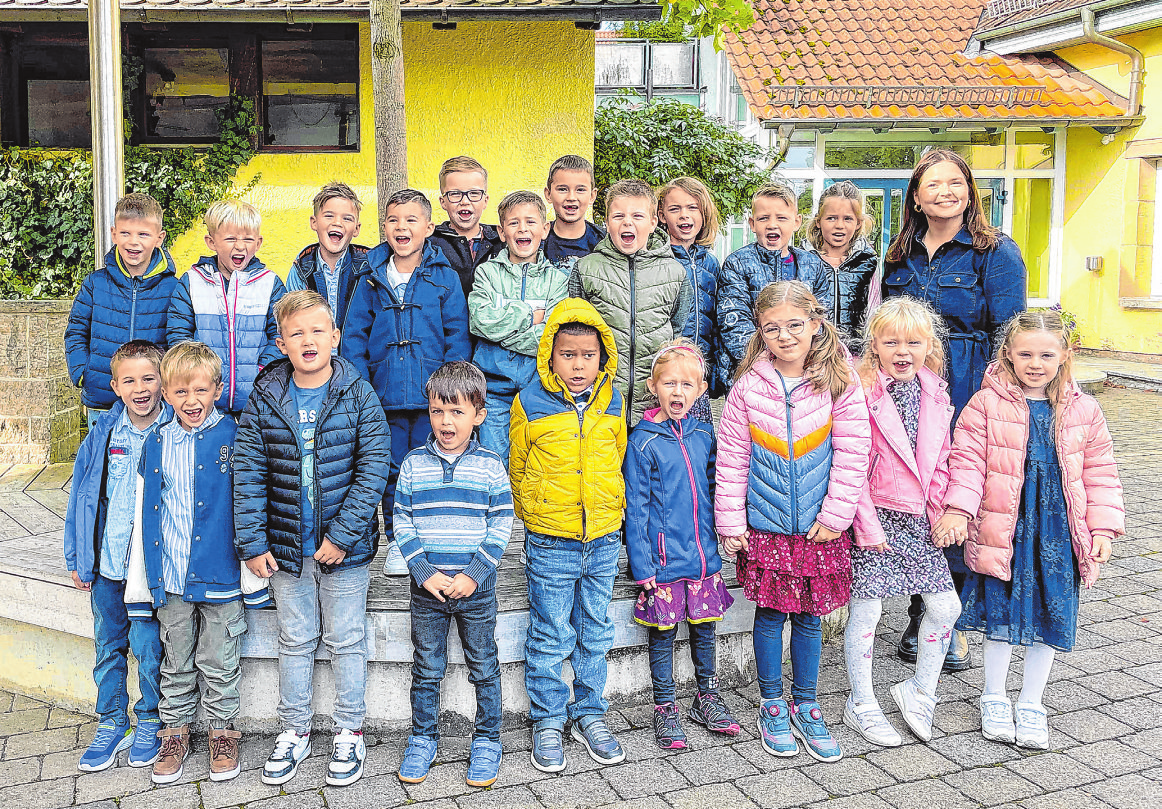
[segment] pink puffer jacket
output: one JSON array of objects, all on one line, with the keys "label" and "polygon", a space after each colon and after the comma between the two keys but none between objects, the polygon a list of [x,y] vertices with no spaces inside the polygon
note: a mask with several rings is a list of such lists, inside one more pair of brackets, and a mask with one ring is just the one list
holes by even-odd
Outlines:
[{"label": "pink puffer jacket", "polygon": [[943,503],[949,480],[948,461],[951,445],[950,427],[954,409],[950,403],[946,382],[928,368],[921,368],[918,377],[921,387],[921,399],[916,450],[914,454],[901,417],[886,386],[893,380],[881,370],[877,370],[875,381],[867,392],[870,417],[872,446],[868,477],[861,497],[854,524],[856,544],[864,547],[877,545],[892,540],[885,535],[875,507],[911,514],[926,514],[933,525],[943,512]]},{"label": "pink puffer jacket", "polygon": [[[995,363],[986,371],[981,390],[971,399],[958,420],[950,461],[951,481],[943,504],[976,516],[969,524],[969,538],[965,545],[965,562],[971,570],[1006,581],[1011,578],[1012,547],[1023,485],[1029,426],[1028,406],[1020,386]],[[1055,443],[1063,475],[1063,486],[1073,547],[1083,582],[1089,588],[1097,579],[1099,566],[1088,557],[1092,549],[1092,531],[1100,529],[1120,536],[1125,530],[1125,512],[1122,489],[1112,449],[1112,439],[1098,402],[1071,382],[1057,407],[1055,417]]]}]

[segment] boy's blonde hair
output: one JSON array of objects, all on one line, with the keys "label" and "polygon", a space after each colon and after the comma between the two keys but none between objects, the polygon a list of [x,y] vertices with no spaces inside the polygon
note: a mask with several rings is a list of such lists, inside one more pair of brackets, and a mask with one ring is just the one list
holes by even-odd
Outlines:
[{"label": "boy's blonde hair", "polygon": [[706,360],[699,346],[693,341],[685,337],[679,337],[664,343],[655,356],[651,368],[651,377],[656,381],[659,371],[667,365],[684,360],[692,360],[699,366],[702,378],[705,379],[706,373]]},{"label": "boy's blonde hair", "polygon": [[860,224],[858,233],[853,236],[848,247],[848,253],[855,242],[855,236],[866,237],[872,225],[872,219],[865,214],[864,203],[864,196],[860,188],[850,180],[844,180],[827,187],[821,194],[818,207],[807,228],[807,240],[818,250],[823,250],[823,239],[821,227],[821,219],[825,202],[829,199],[842,199],[851,203],[856,217]]},{"label": "boy's blonde hair", "polygon": [[439,172],[438,179],[441,192],[444,192],[444,181],[448,174],[459,172],[479,172],[483,174],[486,186],[487,184],[488,174],[485,168],[474,158],[462,155],[457,157],[449,158],[443,163]]},{"label": "boy's blonde hair", "polygon": [[679,177],[671,181],[658,190],[657,194],[658,204],[658,215],[662,215],[666,197],[672,190],[679,189],[692,196],[697,200],[703,219],[702,227],[696,236],[695,243],[709,248],[714,246],[720,226],[719,219],[719,213],[707,186],[698,179],[690,177]]},{"label": "boy's blonde hair", "polygon": [[870,387],[875,378],[879,360],[873,349],[875,337],[887,330],[893,330],[899,335],[907,337],[920,337],[929,341],[929,352],[925,359],[925,366],[938,375],[942,375],[945,359],[943,338],[948,330],[942,320],[927,303],[908,296],[901,296],[887,299],[868,315],[862,336],[862,357],[859,367],[860,376],[865,385]]},{"label": "boy's blonde hair", "polygon": [[112,378],[116,380],[118,366],[123,362],[130,359],[145,359],[151,362],[155,369],[160,372],[163,355],[162,349],[152,341],[138,339],[129,341],[119,347],[112,357],[110,363]]},{"label": "boy's blonde hair", "polygon": [[160,367],[163,387],[168,387],[174,382],[180,380],[188,380],[197,373],[208,373],[213,386],[222,383],[222,363],[220,358],[207,344],[191,340],[180,342],[170,348],[163,357]]},{"label": "boy's blonde hair", "polygon": [[208,232],[212,237],[221,228],[225,226],[233,226],[243,230],[258,233],[261,227],[261,216],[256,206],[237,200],[222,200],[212,204],[205,214],[204,221]]},{"label": "boy's blonde hair", "polygon": [[1058,311],[1050,310],[1025,310],[1012,317],[1002,328],[996,359],[1005,373],[1014,381],[1018,379],[1014,366],[1008,355],[1014,340],[1019,334],[1038,331],[1047,332],[1060,340],[1063,352],[1063,358],[1056,377],[1049,382],[1046,391],[1049,401],[1055,406],[1059,404],[1063,392],[1072,380],[1072,368],[1073,354],[1072,350],[1073,334]]},{"label": "boy's blonde hair", "polygon": [[114,222],[122,219],[137,220],[154,220],[161,229],[164,213],[160,204],[152,196],[142,193],[131,193],[124,196],[117,202],[114,213]]},{"label": "boy's blonde hair", "polygon": [[793,189],[786,185],[781,183],[769,183],[762,186],[754,193],[751,203],[751,210],[753,215],[754,205],[758,199],[763,198],[779,199],[785,202],[794,209],[798,211],[798,198]]},{"label": "boy's blonde hair", "polygon": [[335,327],[334,314],[327,300],[320,294],[314,291],[304,289],[286,293],[274,306],[274,314],[279,327],[280,336],[283,330],[284,321],[288,318],[299,312],[323,306],[327,313],[333,328]]},{"label": "boy's blonde hair", "polygon": [[543,222],[547,220],[547,206],[540,195],[526,190],[519,190],[510,193],[503,198],[498,207],[498,216],[501,226],[510,210],[520,205],[530,204],[536,207]]},{"label": "boy's blonde hair", "polygon": [[323,186],[313,199],[313,212],[316,216],[324,205],[332,199],[343,199],[352,203],[357,213],[361,211],[362,205],[353,189],[344,182],[334,181]]},{"label": "boy's blonde hair", "polygon": [[550,167],[547,180],[546,185],[551,188],[554,176],[557,171],[582,171],[587,172],[592,183],[596,184],[594,168],[591,162],[587,159],[578,155],[569,154],[560,157],[555,160]]},{"label": "boy's blonde hair", "polygon": [[622,198],[643,198],[655,202],[656,198],[653,188],[643,180],[637,179],[623,179],[609,186],[604,195],[604,200],[607,211],[613,199]]}]

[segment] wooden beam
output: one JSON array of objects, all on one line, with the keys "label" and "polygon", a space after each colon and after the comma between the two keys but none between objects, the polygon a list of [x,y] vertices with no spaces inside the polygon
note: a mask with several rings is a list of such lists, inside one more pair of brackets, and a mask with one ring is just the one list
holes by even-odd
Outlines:
[{"label": "wooden beam", "polygon": [[258,132],[251,138],[252,145],[256,150],[261,144],[261,134],[264,117],[262,109],[262,84],[260,72],[257,34],[252,33],[244,33],[230,36],[229,61],[229,82],[231,95],[236,95],[251,100],[255,119],[259,126]]},{"label": "wooden beam", "polygon": [[390,194],[407,186],[406,123],[404,88],[404,58],[402,40],[401,14],[399,0],[370,0],[371,53],[374,109],[375,156],[378,202],[379,226],[381,233],[385,215],[385,206]]},{"label": "wooden beam", "polygon": [[0,33],[0,141],[4,146],[17,145],[22,141],[19,131],[21,118],[20,113],[19,70],[19,51],[18,36],[7,33]]}]

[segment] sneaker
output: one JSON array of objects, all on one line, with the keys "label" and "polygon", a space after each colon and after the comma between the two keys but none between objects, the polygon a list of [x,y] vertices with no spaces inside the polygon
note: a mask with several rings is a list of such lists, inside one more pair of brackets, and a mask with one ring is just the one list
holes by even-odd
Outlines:
[{"label": "sneaker", "polygon": [[781,698],[764,700],[759,710],[757,723],[762,746],[771,755],[782,757],[795,756],[799,751],[799,747],[791,732],[790,723],[790,710],[786,701]]},{"label": "sneaker", "polygon": [[295,776],[299,764],[311,754],[310,733],[299,735],[293,730],[283,730],[275,740],[275,744],[262,769],[260,777],[263,783],[270,785],[281,785]]},{"label": "sneaker", "polygon": [[209,775],[212,781],[224,781],[232,779],[240,773],[240,740],[243,734],[230,728],[217,728],[211,727],[208,732],[208,740],[210,767]]},{"label": "sneaker", "polygon": [[590,720],[586,726],[582,727],[580,720],[574,722],[571,729],[571,734],[574,739],[584,745],[592,759],[603,765],[611,765],[623,762],[626,756],[624,750],[608,728],[603,718],[597,717]]},{"label": "sneaker", "polygon": [[384,565],[384,574],[393,577],[409,576],[409,569],[402,555],[398,543],[393,541],[389,545]]},{"label": "sneaker", "polygon": [[534,767],[540,771],[548,773],[553,773],[561,771],[566,767],[567,761],[563,748],[562,730],[556,728],[548,727],[539,729],[534,729],[531,762]]},{"label": "sneaker", "polygon": [[410,734],[404,755],[398,771],[398,779],[405,783],[420,783],[426,778],[437,751],[437,740]]},{"label": "sneaker", "polygon": [[698,691],[695,696],[693,703],[687,714],[688,718],[705,727],[710,731],[734,737],[740,733],[741,729],[739,724],[731,714],[725,702],[717,692],[709,692],[705,693]]},{"label": "sneaker", "polygon": [[907,681],[890,686],[890,693],[900,710],[903,718],[911,732],[924,742],[931,741],[934,716],[937,699],[919,689],[910,677]]},{"label": "sneaker", "polygon": [[686,737],[680,725],[678,710],[672,701],[661,704],[655,705],[652,722],[656,742],[659,747],[665,749],[683,749],[687,747]]},{"label": "sneaker", "polygon": [[1016,738],[1012,705],[1008,698],[995,695],[982,695],[980,702],[982,734],[987,739],[1000,742],[1014,743]]},{"label": "sneaker", "polygon": [[502,748],[499,742],[483,738],[474,737],[471,745],[469,763],[466,779],[466,784],[473,787],[487,787],[491,785],[497,780],[502,756]]},{"label": "sneaker", "polygon": [[355,783],[362,777],[366,755],[366,749],[363,732],[342,729],[334,735],[332,754],[325,777],[326,784],[333,786],[343,786]]},{"label": "sneaker", "polygon": [[792,733],[803,742],[809,755],[821,762],[834,762],[842,759],[842,750],[828,729],[823,719],[821,709],[817,701],[811,700],[796,704],[793,708],[790,721]]},{"label": "sneaker", "polygon": [[128,758],[128,764],[132,767],[143,767],[152,765],[157,759],[160,753],[161,741],[157,734],[161,726],[160,719],[139,719],[133,737],[133,741]]},{"label": "sneaker", "polygon": [[884,747],[896,747],[902,745],[902,738],[886,717],[878,703],[874,702],[858,705],[849,697],[844,707],[843,723],[860,734],[871,743]]},{"label": "sneaker", "polygon": [[111,722],[100,722],[91,743],[79,761],[78,768],[84,772],[93,772],[102,771],[114,765],[119,752],[130,747],[134,741],[134,733],[128,723],[121,725]]},{"label": "sneaker", "polygon": [[1039,704],[1023,702],[1019,702],[1014,706],[1015,722],[1015,744],[1020,747],[1043,750],[1050,750],[1050,742],[1046,708]]},{"label": "sneaker", "polygon": [[190,741],[188,725],[183,725],[178,727],[166,728],[158,731],[158,736],[161,740],[162,744],[158,759],[155,761],[151,777],[153,782],[157,784],[167,784],[176,781],[182,777],[185,759],[189,753]]}]

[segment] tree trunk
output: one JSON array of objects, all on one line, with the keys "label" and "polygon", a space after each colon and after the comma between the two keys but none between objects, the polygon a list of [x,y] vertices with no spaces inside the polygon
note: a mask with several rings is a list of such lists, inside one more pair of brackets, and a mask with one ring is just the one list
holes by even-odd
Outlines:
[{"label": "tree trunk", "polygon": [[404,102],[404,58],[402,44],[402,32],[399,0],[370,0],[375,144],[379,225],[381,233],[387,199],[394,192],[407,186],[406,134],[406,118]]}]

